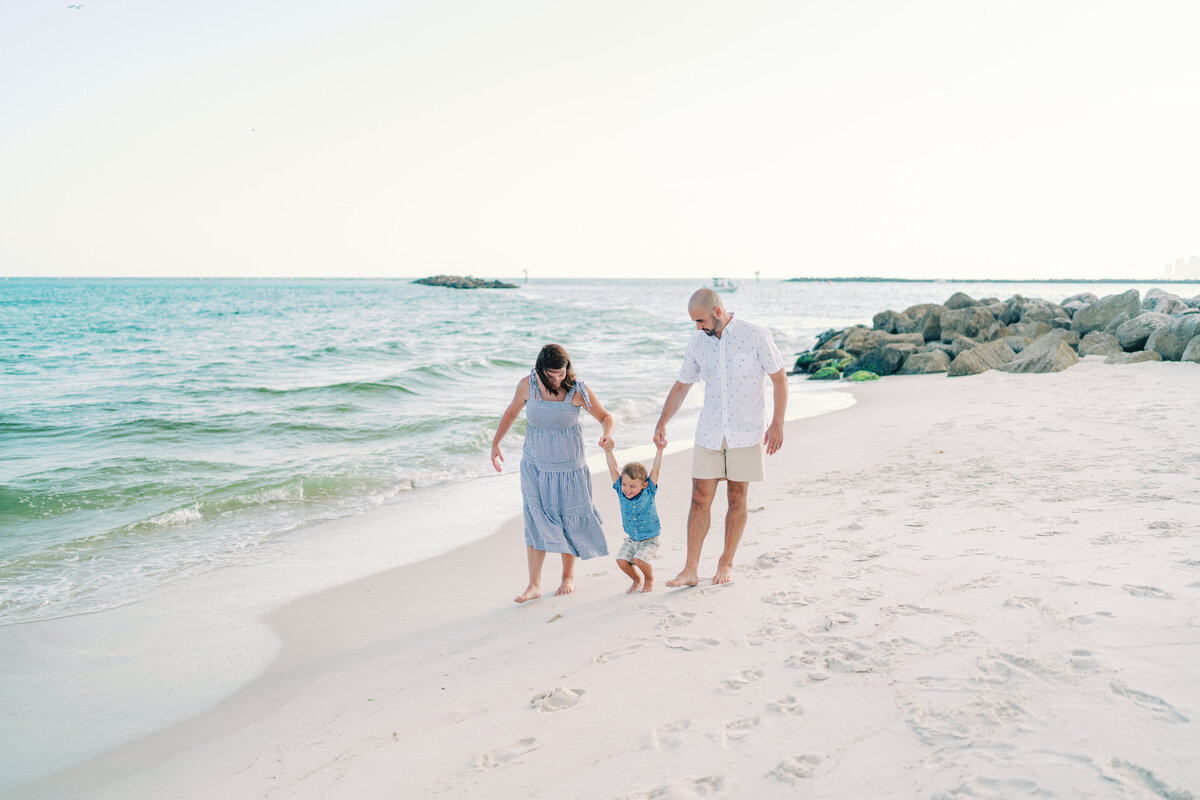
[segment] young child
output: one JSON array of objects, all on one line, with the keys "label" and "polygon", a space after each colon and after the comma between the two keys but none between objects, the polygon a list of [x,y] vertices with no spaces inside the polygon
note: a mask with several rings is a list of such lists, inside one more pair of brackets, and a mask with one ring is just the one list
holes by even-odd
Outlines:
[{"label": "young child", "polygon": [[654,587],[653,569],[648,562],[656,555],[659,545],[660,523],[654,502],[663,454],[663,445],[659,445],[651,470],[648,475],[644,464],[632,461],[619,470],[613,451],[614,444],[610,441],[605,450],[610,474],[614,481],[613,487],[617,492],[621,509],[623,528],[627,535],[617,554],[617,564],[633,581],[627,593],[652,591]]}]

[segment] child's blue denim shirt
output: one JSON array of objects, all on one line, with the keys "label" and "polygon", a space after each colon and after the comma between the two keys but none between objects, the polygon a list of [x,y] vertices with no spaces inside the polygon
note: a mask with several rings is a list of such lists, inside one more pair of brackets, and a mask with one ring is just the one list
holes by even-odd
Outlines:
[{"label": "child's blue denim shirt", "polygon": [[654,500],[657,488],[653,481],[647,479],[647,485],[639,494],[632,498],[626,498],[621,489],[621,481],[619,477],[613,484],[619,499],[624,531],[633,541],[644,541],[660,535],[661,527]]}]

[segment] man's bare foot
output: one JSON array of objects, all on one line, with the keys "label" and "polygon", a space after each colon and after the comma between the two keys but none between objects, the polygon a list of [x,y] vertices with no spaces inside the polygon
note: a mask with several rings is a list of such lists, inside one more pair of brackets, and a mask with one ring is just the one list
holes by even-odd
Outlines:
[{"label": "man's bare foot", "polygon": [[644,581],[644,585],[641,590],[643,593],[653,591],[654,587],[654,581],[653,577],[649,577]]},{"label": "man's bare foot", "polygon": [[559,596],[569,594],[575,591],[575,586],[573,578],[564,578],[562,583],[555,594]]},{"label": "man's bare foot", "polygon": [[712,580],[713,584],[726,584],[732,582],[733,578],[732,570],[732,566],[725,566],[718,563],[718,568]]},{"label": "man's bare foot", "polygon": [[627,591],[627,593],[634,593],[640,590],[642,586],[642,582],[639,578],[632,581],[630,588]]},{"label": "man's bare foot", "polygon": [[693,587],[698,585],[699,581],[698,575],[695,570],[688,570],[686,569],[674,578],[668,581],[667,585],[672,587],[689,586]]},{"label": "man's bare foot", "polygon": [[524,592],[514,598],[514,602],[520,604],[541,597],[541,592],[540,587],[532,584],[530,584]]}]

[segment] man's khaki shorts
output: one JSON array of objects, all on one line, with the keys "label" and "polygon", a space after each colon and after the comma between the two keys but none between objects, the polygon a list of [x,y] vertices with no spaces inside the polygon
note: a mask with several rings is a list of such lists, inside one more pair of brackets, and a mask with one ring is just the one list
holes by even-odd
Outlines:
[{"label": "man's khaki shorts", "polygon": [[696,479],[722,479],[741,482],[762,481],[764,477],[764,444],[759,444],[747,447],[729,448],[723,439],[722,449],[714,450],[695,445],[693,452],[692,477]]}]

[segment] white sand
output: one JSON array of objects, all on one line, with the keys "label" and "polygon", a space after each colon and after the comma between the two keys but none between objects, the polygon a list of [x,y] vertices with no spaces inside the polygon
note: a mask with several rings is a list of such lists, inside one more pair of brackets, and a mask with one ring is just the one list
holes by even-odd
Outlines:
[{"label": "white sand", "polygon": [[[1200,792],[1200,517],[1198,513],[1200,369],[1190,364],[1152,363],[1114,368],[1091,356],[1066,372],[1048,375],[913,376],[854,387],[860,403],[845,412],[789,423],[785,451],[769,460],[768,482],[751,488],[751,514],[734,585],[673,590],[661,585],[681,567],[688,486],[686,454],[667,459],[658,500],[665,527],[658,591],[632,596],[610,557],[580,563],[578,592],[517,606],[508,599],[524,587],[524,550],[518,520],[488,539],[437,559],[364,579],[300,600],[267,617],[283,638],[283,653],[262,677],[208,713],[15,793],[16,797],[163,798],[313,798],[1020,797],[1026,796],[1188,798]],[[620,538],[619,513],[606,476],[597,475],[597,495],[613,551]],[[718,553],[723,501],[718,500],[702,570],[712,573]],[[543,586],[557,585],[556,557],[549,558]]]}]

